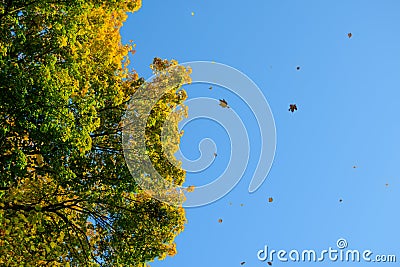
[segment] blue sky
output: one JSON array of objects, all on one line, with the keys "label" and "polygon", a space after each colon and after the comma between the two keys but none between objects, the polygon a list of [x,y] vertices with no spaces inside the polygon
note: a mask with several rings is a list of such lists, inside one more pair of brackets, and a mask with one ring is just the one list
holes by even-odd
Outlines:
[{"label": "blue sky", "polygon": [[[187,223],[185,231],[176,238],[178,254],[165,260],[151,263],[152,267],[173,266],[242,266],[269,266],[257,259],[257,251],[267,245],[271,249],[299,250],[312,249],[319,251],[334,247],[338,238],[346,238],[349,249],[371,250],[376,254],[395,254],[400,262],[400,219],[398,211],[400,200],[400,155],[398,102],[400,98],[400,69],[399,0],[351,0],[321,1],[271,0],[238,2],[223,0],[208,1],[188,0],[174,0],[166,1],[144,0],[142,8],[136,13],[130,15],[121,32],[125,42],[132,38],[137,46],[131,64],[142,77],[151,77],[149,66],[155,56],[185,62],[199,60],[214,61],[229,65],[248,75],[260,88],[267,99],[275,120],[277,137],[275,160],[266,181],[255,193],[249,194],[247,190],[259,156],[259,152],[252,153],[245,175],[231,192],[217,202],[201,207],[187,209]],[[199,120],[187,125],[181,145],[182,154],[191,159],[199,158],[198,143],[203,138],[212,138],[217,146],[218,156],[210,167],[202,173],[187,174],[187,184],[201,185],[211,181],[221,173],[229,163],[230,148],[228,135],[222,126],[207,120]],[[231,108],[241,116],[251,136],[250,145],[256,148],[260,142],[250,110],[226,89],[215,86],[210,91],[207,84],[185,85],[189,98],[204,97],[227,99]],[[367,263],[346,263],[325,261],[316,263],[282,262],[274,259],[273,266],[363,266]],[[288,112],[289,103],[296,103],[299,109],[294,113]],[[396,263],[368,263],[372,266],[396,266]],[[268,197],[273,197],[273,203],[268,202]],[[350,32],[354,35],[350,38],[346,35]]]}]

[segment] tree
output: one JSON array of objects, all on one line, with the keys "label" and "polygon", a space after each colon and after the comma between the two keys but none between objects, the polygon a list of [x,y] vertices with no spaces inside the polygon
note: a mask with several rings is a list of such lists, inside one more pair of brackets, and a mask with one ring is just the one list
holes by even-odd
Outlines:
[{"label": "tree", "polygon": [[[0,265],[12,266],[141,266],[148,261],[176,253],[174,238],[182,230],[186,219],[183,208],[171,206],[154,199],[141,189],[132,177],[125,163],[121,140],[122,129],[121,119],[131,95],[146,82],[134,72],[128,69],[128,56],[133,47],[133,43],[122,45],[119,31],[128,13],[136,11],[141,5],[140,0],[83,1],[79,0],[53,1],[49,0],[17,1],[0,1],[0,226]],[[163,152],[160,136],[162,123],[169,114],[174,113],[176,125],[184,113],[173,111],[187,97],[178,85],[172,88],[157,103],[147,123],[146,132],[147,151],[156,169],[167,177],[174,177],[175,184],[182,185],[186,173],[169,164],[166,159],[176,150],[180,135],[174,135]],[[159,76],[163,67],[176,65],[175,61],[165,61],[156,58],[151,66]],[[189,71],[181,68],[181,76],[188,80]],[[166,66],[160,66],[159,62],[164,62]]]}]

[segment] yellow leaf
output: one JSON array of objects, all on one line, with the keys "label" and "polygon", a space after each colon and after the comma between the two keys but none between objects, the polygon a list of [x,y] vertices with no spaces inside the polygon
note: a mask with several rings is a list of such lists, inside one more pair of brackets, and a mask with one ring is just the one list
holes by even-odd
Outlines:
[{"label": "yellow leaf", "polygon": [[65,232],[64,234],[64,232],[60,232],[60,235],[57,239],[58,242],[62,242],[64,239]]},{"label": "yellow leaf", "polygon": [[60,42],[60,47],[64,47],[67,46],[68,43],[67,42],[68,40],[66,36],[62,36]]},{"label": "yellow leaf", "polygon": [[39,166],[42,166],[44,162],[44,159],[42,155],[40,154],[36,154],[36,160]]},{"label": "yellow leaf", "polygon": [[195,186],[191,185],[192,186],[188,186],[186,189],[187,192],[193,192],[195,190]]}]

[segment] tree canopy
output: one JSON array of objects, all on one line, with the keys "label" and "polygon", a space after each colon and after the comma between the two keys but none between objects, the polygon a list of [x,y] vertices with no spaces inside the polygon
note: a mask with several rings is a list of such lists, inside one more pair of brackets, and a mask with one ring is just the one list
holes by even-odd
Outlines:
[{"label": "tree canopy", "polygon": [[[140,266],[156,258],[160,259],[176,253],[174,237],[182,231],[186,220],[183,208],[169,205],[154,199],[140,188],[131,175],[125,163],[121,139],[123,127],[121,118],[131,97],[145,82],[135,71],[128,69],[129,53],[134,54],[134,43],[121,44],[120,29],[128,13],[138,10],[141,5],[141,0],[110,0],[106,1],[88,0],[53,1],[49,0],[17,1],[0,1],[0,256],[0,264],[6,266]],[[163,122],[170,114],[175,113],[175,127],[184,114],[174,108],[181,106],[187,95],[178,85],[170,89],[156,104],[147,122],[146,131],[146,151],[158,172],[180,185],[184,183],[185,172],[167,162],[179,143],[180,134],[173,135],[166,145],[168,151],[163,151],[161,136]],[[151,66],[157,75],[164,75],[159,71],[177,63],[156,58]],[[189,79],[189,72],[182,67],[180,75]]]}]

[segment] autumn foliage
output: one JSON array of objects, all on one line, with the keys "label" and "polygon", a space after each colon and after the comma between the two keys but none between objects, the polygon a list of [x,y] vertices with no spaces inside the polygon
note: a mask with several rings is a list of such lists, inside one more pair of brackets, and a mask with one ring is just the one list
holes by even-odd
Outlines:
[{"label": "autumn foliage", "polygon": [[[126,167],[121,142],[122,126],[120,122],[129,98],[145,81],[133,71],[128,69],[128,56],[134,45],[121,43],[120,29],[129,12],[137,11],[141,5],[141,0],[110,0],[106,1],[88,0],[76,0],[56,1],[39,0],[35,1],[0,1],[0,251],[0,266],[142,266],[150,260],[176,254],[174,238],[183,228],[185,218],[184,209],[162,203],[145,194],[138,186]],[[166,99],[180,105],[186,97],[179,88],[172,88],[156,107],[151,119],[165,118],[172,110],[163,109]],[[148,127],[148,144],[150,152],[159,152],[159,172],[163,173],[164,160],[160,140],[156,139],[160,124],[151,122]],[[179,170],[167,170],[180,185],[184,182],[185,173]],[[152,66],[154,71],[171,62],[157,59]],[[179,134],[171,143],[174,148],[179,144]]]}]

